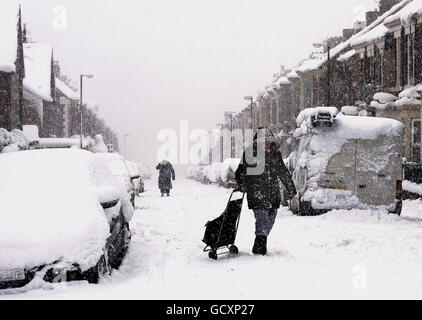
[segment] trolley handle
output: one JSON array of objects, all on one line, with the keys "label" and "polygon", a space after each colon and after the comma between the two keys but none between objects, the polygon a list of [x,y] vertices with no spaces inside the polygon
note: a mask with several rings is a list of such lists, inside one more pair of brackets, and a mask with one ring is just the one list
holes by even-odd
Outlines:
[{"label": "trolley handle", "polygon": [[245,193],[242,193],[240,189],[241,188],[236,188],[236,190],[235,188],[231,194],[229,201],[230,202],[234,194],[238,192],[241,192],[243,195],[242,199],[244,199],[245,195]]}]

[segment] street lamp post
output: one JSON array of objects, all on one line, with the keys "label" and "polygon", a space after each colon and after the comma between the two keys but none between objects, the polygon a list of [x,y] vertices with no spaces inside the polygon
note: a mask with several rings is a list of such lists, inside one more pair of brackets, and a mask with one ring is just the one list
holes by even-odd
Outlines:
[{"label": "street lamp post", "polygon": [[253,130],[254,128],[253,111],[253,97],[251,96],[246,96],[248,97],[243,98],[248,101],[250,100],[251,111],[251,115],[250,128],[251,129]]},{"label": "street lamp post", "polygon": [[86,74],[81,74],[80,77],[80,148],[83,149],[83,79],[84,77],[90,79],[91,79],[95,76],[87,74]]},{"label": "street lamp post", "polygon": [[126,158],[128,157],[127,152],[127,146],[126,141],[127,137],[131,136],[129,134],[125,134],[124,137],[124,153]]}]

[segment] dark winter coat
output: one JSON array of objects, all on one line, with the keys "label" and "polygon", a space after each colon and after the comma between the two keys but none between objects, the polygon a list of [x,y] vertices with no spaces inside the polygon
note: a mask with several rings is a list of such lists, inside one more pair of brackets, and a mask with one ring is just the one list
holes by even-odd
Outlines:
[{"label": "dark winter coat", "polygon": [[167,164],[163,164],[161,163],[155,168],[160,171],[159,174],[158,184],[160,190],[171,190],[172,188],[172,180],[175,180],[175,171],[171,163],[168,162]]},{"label": "dark winter coat", "polygon": [[[272,146],[270,150],[265,153],[265,168],[262,174],[256,175],[248,174],[248,168],[256,168],[263,161],[258,159],[255,164],[247,163],[246,158],[246,152],[244,153],[242,161],[236,173],[236,180],[239,187],[246,188],[249,208],[253,210],[260,209],[279,209],[281,202],[281,195],[279,181],[281,181],[285,187],[290,198],[293,198],[296,193],[296,189],[290,173],[285,165],[280,151],[276,146]],[[263,144],[259,144],[256,142],[249,148],[253,148],[253,152],[254,158],[258,154],[257,150],[258,147],[265,148]],[[250,153],[252,150],[248,149]]]}]

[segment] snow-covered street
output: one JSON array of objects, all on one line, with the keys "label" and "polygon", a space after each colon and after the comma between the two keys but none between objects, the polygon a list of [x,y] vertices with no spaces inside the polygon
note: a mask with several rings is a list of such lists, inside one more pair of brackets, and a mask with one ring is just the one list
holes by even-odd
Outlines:
[{"label": "snow-covered street", "polygon": [[99,285],[90,285],[86,283],[52,284],[34,282],[29,285],[30,289],[9,291],[0,295],[0,299],[88,299],[92,298],[109,299],[268,299],[301,298],[349,298],[356,299],[379,298],[422,298],[422,201],[406,201],[402,218],[380,212],[358,211],[336,211],[320,217],[295,217],[286,209],[281,210],[269,242],[269,257],[255,257],[250,253],[254,237],[254,221],[252,213],[244,206],[237,243],[241,252],[239,257],[221,256],[218,262],[210,260],[203,252],[202,240],[205,222],[217,216],[224,210],[230,191],[211,185],[203,185],[193,181],[182,179],[176,181],[172,197],[162,199],[156,187],[156,178],[147,182],[146,191],[137,201],[138,209],[131,223],[133,237],[129,253],[119,271],[115,271],[110,278],[103,279]]}]

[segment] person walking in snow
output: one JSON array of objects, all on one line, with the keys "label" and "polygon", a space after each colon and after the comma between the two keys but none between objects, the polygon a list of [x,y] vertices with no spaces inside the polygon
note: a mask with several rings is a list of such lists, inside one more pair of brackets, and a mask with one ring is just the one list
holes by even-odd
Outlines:
[{"label": "person walking in snow", "polygon": [[172,179],[174,182],[175,178],[175,171],[171,163],[165,160],[164,160],[155,168],[160,171],[159,172],[159,177],[158,182],[159,188],[161,192],[161,196],[164,197],[164,195],[170,196],[170,190],[173,188],[172,183]]},{"label": "person walking in snow", "polygon": [[236,172],[236,181],[241,191],[247,193],[247,197],[249,209],[254,211],[256,222],[256,237],[252,252],[256,255],[267,255],[267,239],[274,225],[281,202],[281,197],[279,181],[284,185],[287,191],[289,201],[297,194],[296,189],[290,173],[284,163],[280,149],[280,144],[271,131],[265,128],[259,128],[260,135],[256,134],[252,145],[246,149],[243,155],[242,161]]}]

